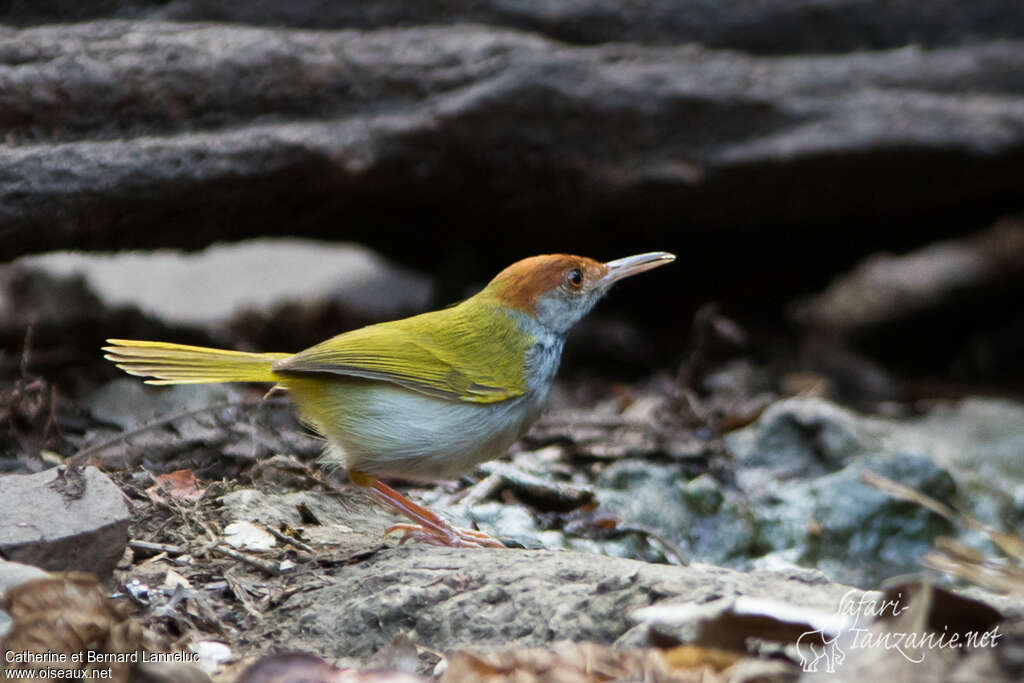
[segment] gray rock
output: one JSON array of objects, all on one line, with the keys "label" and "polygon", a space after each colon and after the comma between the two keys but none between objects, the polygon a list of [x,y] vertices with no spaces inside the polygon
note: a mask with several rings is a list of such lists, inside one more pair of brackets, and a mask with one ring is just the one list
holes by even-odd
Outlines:
[{"label": "gray rock", "polygon": [[[809,249],[848,226],[862,236],[865,219],[878,226],[878,216],[933,215],[953,206],[1021,205],[1024,51],[1016,41],[929,50],[914,48],[848,55],[769,58],[684,46],[654,48],[628,44],[581,48],[508,30],[476,26],[323,32],[147,22],[102,22],[0,31],[0,77],[5,85],[0,130],[10,142],[0,152],[0,238],[6,257],[55,248],[196,247],[216,240],[285,232],[361,241],[407,261],[447,264],[465,276],[485,278],[507,263],[510,245],[547,243],[554,225],[563,244],[592,239],[595,227],[629,226],[628,238],[609,239],[609,254],[637,243],[637,227],[664,248],[693,254],[716,243],[736,259],[737,229],[750,241],[747,224],[776,225],[770,243],[785,242],[788,229]],[[777,259],[751,258],[749,278],[807,264],[803,250],[779,249]],[[723,293],[710,278],[695,267],[691,279]],[[441,225],[452,238],[440,240],[420,228]],[[476,257],[464,263],[450,251],[453,242]],[[724,201],[742,191],[744,202]]]},{"label": "gray rock", "polygon": [[[896,573],[917,571],[918,557],[932,545],[936,535],[951,533],[948,523],[919,507],[893,500],[859,482],[861,472],[868,469],[943,501],[956,501],[959,506],[996,527],[1011,528],[1024,517],[1020,491],[1024,491],[1024,471],[1020,466],[1024,452],[1024,407],[1008,402],[972,398],[958,405],[939,405],[923,417],[901,420],[862,416],[817,399],[792,399],[774,404],[754,426],[728,435],[727,441],[737,460],[737,479],[745,493],[758,528],[756,545],[778,557],[821,568],[834,578],[859,585],[868,585]],[[980,541],[970,532],[961,532],[963,540]]]},{"label": "gray rock", "polygon": [[385,540],[384,530],[397,520],[356,487],[350,487],[341,494],[313,491],[304,491],[280,494],[253,489],[241,489],[222,496],[219,500],[224,509],[226,520],[255,522],[274,527],[285,525],[300,532],[302,539],[315,545],[324,544],[339,547],[366,549],[368,545]]},{"label": "gray rock", "polygon": [[362,562],[336,570],[326,587],[294,595],[281,608],[287,617],[277,622],[274,642],[283,647],[314,650],[330,657],[368,657],[403,633],[419,644],[437,651],[515,644],[525,646],[546,644],[561,639],[612,643],[632,627],[631,611],[664,600],[700,603],[713,598],[743,595],[770,597],[803,606],[834,610],[847,587],[799,574],[764,572],[745,574],[713,566],[674,567],[567,552],[505,550],[496,552],[416,546],[385,550]]},{"label": "gray rock", "polygon": [[680,466],[656,465],[648,462],[627,460],[614,463],[606,469],[596,483],[599,503],[618,514],[626,524],[636,524],[663,536],[680,547],[691,556],[702,561],[730,565],[741,565],[750,557],[757,554],[755,517],[748,502],[732,493],[727,495],[713,478],[703,475],[688,482]]},{"label": "gray rock", "polygon": [[68,470],[62,474],[56,468],[29,475],[5,475],[0,478],[0,500],[4,500],[3,511],[0,515],[0,551],[7,559],[51,570],[79,570],[91,572],[101,577],[108,576],[121,558],[127,545],[130,513],[126,500],[118,487],[104,474],[94,467],[86,467],[78,474]]},{"label": "gray rock", "polygon": [[426,309],[434,293],[429,279],[393,265],[367,249],[358,246],[289,239],[265,239],[227,245],[215,245],[194,255],[165,250],[154,253],[90,254],[59,252],[18,259],[16,266],[37,269],[59,281],[74,274],[82,276],[105,307],[133,306],[170,325],[205,327],[227,324],[240,311],[268,314],[285,304],[300,304],[328,299],[360,317],[373,320],[397,318]]},{"label": "gray rock", "polygon": [[178,385],[160,388],[147,386],[138,378],[122,377],[105,384],[81,401],[93,418],[127,431],[99,430],[88,435],[79,454],[98,457],[112,467],[129,468],[141,462],[151,471],[164,472],[193,466],[192,458],[204,453],[209,457],[230,457],[243,464],[279,453],[297,453],[311,459],[322,451],[322,444],[296,425],[286,398],[270,398],[261,402],[256,395],[248,399],[233,386],[221,384]]},{"label": "gray rock", "polygon": [[82,406],[89,411],[93,418],[102,422],[115,425],[125,430],[132,430],[156,420],[191,411],[199,410],[241,399],[240,395],[228,385],[179,385],[157,388],[145,385],[139,378],[123,377],[107,383],[83,399]]},{"label": "gray rock", "polygon": [[4,593],[9,589],[22,583],[39,578],[44,578],[48,576],[47,572],[37,567],[25,564],[10,561],[0,558],[0,600],[2,600]]},{"label": "gray rock", "polygon": [[[814,461],[853,462],[856,458],[895,456],[904,460],[912,456],[926,458],[952,476],[962,503],[968,505],[968,511],[988,524],[1013,527],[1024,519],[1024,406],[1011,401],[981,398],[969,398],[956,403],[937,403],[923,416],[902,420],[863,416],[818,399],[792,399],[778,403],[765,413],[756,425],[729,435],[726,440],[740,463],[766,463],[758,473],[763,476],[765,468],[782,479],[804,456],[808,473],[815,473]],[[762,480],[743,473],[741,468],[737,475],[751,495]],[[790,429],[787,425],[806,425],[799,429]],[[939,499],[946,499],[939,489]]]},{"label": "gray rock", "polygon": [[[0,604],[2,604],[4,593],[9,589],[31,580],[48,577],[48,573],[36,567],[16,562],[11,562],[0,558]],[[1,642],[6,632],[10,629],[11,619],[4,611],[0,609],[0,640]]]},{"label": "gray rock", "polygon": [[953,533],[952,525],[924,508],[896,500],[860,482],[860,475],[865,469],[885,476],[940,500],[949,500],[956,491],[952,476],[925,457],[902,452],[862,458],[837,472],[804,481],[791,481],[773,486],[771,491],[752,503],[757,520],[759,546],[774,551],[798,550],[788,556],[800,565],[816,567],[835,579],[861,586],[873,586],[891,576],[918,571],[920,558],[933,547],[936,537]]},{"label": "gray rock", "polygon": [[948,470],[956,480],[961,502],[971,514],[994,527],[1009,530],[1019,529],[1024,522],[1024,406],[1017,402],[979,397],[937,406],[922,417],[902,423],[891,423],[885,438],[886,448],[926,454],[939,466]]},{"label": "gray rock", "polygon": [[864,429],[851,412],[830,403],[816,400],[790,399],[775,403],[764,412],[757,423],[757,428],[744,430],[729,435],[728,443],[737,460],[737,476],[743,489],[754,492],[769,481],[819,476],[840,469],[854,457],[875,448],[871,434]]},{"label": "gray rock", "polygon": [[[741,568],[772,568],[799,565],[821,569],[835,580],[871,588],[890,576],[918,571],[920,556],[933,547],[936,537],[956,532],[947,521],[918,506],[895,500],[860,482],[862,473],[870,470],[943,501],[952,502],[994,527],[1012,530],[1024,520],[1024,407],[1007,401],[971,399],[958,404],[938,405],[922,417],[900,420],[860,415],[821,399],[790,399],[773,404],[755,424],[725,437],[735,462],[735,483],[724,483],[708,474],[689,479],[683,467],[628,459],[607,466],[595,482],[599,502],[626,523],[646,527],[683,548],[694,559]],[[959,538],[983,550],[995,552],[979,534],[960,529]]]}]

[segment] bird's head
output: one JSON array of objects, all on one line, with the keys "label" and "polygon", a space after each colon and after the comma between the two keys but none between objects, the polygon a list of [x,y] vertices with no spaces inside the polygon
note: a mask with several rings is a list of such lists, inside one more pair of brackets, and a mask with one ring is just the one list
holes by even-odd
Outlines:
[{"label": "bird's head", "polygon": [[530,316],[539,324],[554,333],[563,335],[590,310],[614,283],[622,279],[673,261],[676,256],[666,252],[651,252],[602,263],[586,257],[562,254],[534,256],[517,262],[504,269],[483,290],[502,304]]}]

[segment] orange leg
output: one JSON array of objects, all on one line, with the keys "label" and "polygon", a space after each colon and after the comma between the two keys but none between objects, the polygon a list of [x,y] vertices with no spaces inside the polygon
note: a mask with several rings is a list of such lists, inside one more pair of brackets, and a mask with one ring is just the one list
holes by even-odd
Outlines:
[{"label": "orange leg", "polygon": [[358,485],[368,487],[371,494],[379,501],[392,508],[417,524],[397,524],[390,527],[385,533],[402,532],[401,543],[411,540],[436,545],[455,547],[505,547],[502,543],[482,532],[456,527],[428,509],[415,503],[374,477],[361,473],[350,471],[350,479]]}]

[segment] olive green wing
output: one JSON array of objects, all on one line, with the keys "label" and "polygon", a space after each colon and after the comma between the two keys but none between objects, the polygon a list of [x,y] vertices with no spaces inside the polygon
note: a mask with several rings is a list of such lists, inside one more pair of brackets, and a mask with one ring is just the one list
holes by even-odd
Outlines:
[{"label": "olive green wing", "polygon": [[400,320],[366,327],[342,334],[280,361],[273,366],[274,372],[284,375],[325,373],[392,382],[412,390],[447,400],[486,403],[498,402],[522,395],[526,390],[525,355],[534,341],[505,310],[494,304],[478,304],[469,300],[458,306]]}]

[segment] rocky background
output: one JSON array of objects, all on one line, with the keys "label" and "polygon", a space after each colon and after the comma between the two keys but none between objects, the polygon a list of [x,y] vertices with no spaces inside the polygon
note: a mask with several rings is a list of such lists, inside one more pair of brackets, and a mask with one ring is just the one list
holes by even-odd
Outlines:
[{"label": "rocky background", "polygon": [[[7,649],[38,641],[31,626],[77,614],[109,635],[59,646],[112,652],[192,649],[217,679],[234,680],[272,644],[319,658],[263,662],[249,681],[283,668],[329,677],[335,665],[391,672],[383,680],[496,680],[517,674],[603,681],[580,662],[599,661],[622,679],[648,672],[656,680],[790,680],[806,672],[798,635],[820,628],[819,648],[853,627],[834,620],[842,595],[914,595],[913,623],[875,614],[874,631],[1002,628],[1004,646],[935,654],[918,666],[890,651],[851,647],[836,676],[1018,680],[1023,670],[1024,439],[1024,14],[1016,1],[736,0],[393,2],[6,2],[0,7],[0,557],[0,591],[7,585]],[[677,263],[620,286],[572,336],[550,411],[508,455],[458,482],[405,489],[430,505],[526,549],[458,552],[380,543],[389,518],[313,463],[320,447],[296,422],[286,402],[249,387],[146,388],[108,366],[97,351],[106,337],[163,339],[247,349],[297,350],[348,328],[443,306],[470,293],[514,259],[559,250],[606,259],[651,250],[676,252]],[[27,584],[26,566],[92,572]],[[47,590],[82,598],[55,606]]]}]

